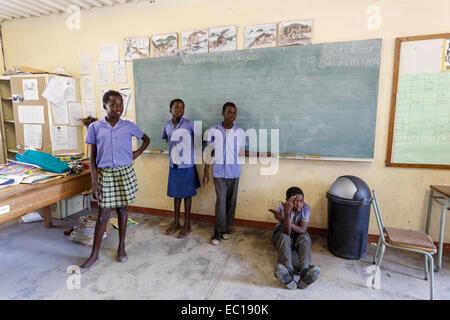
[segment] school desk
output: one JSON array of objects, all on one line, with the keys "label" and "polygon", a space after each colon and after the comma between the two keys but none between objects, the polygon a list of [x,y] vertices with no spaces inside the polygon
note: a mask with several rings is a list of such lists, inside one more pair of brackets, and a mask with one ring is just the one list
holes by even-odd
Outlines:
[{"label": "school desk", "polygon": [[44,226],[48,228],[52,226],[51,209],[52,204],[76,195],[91,189],[91,178],[89,170],[84,170],[79,174],[65,177],[44,183],[32,184],[21,184],[0,189],[0,223],[19,217],[35,210],[43,208],[44,222]]},{"label": "school desk", "polygon": [[[450,186],[430,185],[430,192],[428,208],[426,227],[426,233],[429,234],[430,221],[431,215],[433,199],[443,205],[441,213],[440,224],[439,242],[438,249],[438,262],[434,272],[438,272],[440,270],[442,261],[442,252],[444,231],[445,221],[445,217],[447,210],[450,210],[449,206],[450,204]],[[443,199],[443,202],[439,201]]]}]

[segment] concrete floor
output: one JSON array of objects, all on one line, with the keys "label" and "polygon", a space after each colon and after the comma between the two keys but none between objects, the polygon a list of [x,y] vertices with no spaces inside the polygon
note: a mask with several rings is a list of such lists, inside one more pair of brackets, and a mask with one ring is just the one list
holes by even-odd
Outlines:
[{"label": "concrete floor", "polygon": [[[67,282],[73,280],[66,270],[68,266],[81,263],[89,256],[91,247],[71,242],[63,233],[64,229],[75,224],[80,213],[62,221],[54,220],[54,228],[45,230],[42,223],[20,224],[13,220],[0,225],[0,299],[200,299],[379,299],[429,299],[429,282],[423,279],[423,257],[418,255],[387,249],[381,268],[381,289],[368,289],[365,284],[370,275],[366,269],[371,266],[371,258],[375,248],[369,244],[366,257],[360,260],[347,260],[333,256],[326,248],[326,237],[318,235],[312,236],[312,263],[321,267],[321,278],[305,290],[287,290],[273,275],[276,258],[275,250],[270,238],[271,230],[266,230],[236,227],[231,239],[214,246],[209,244],[212,228],[212,223],[193,221],[193,232],[186,240],[173,237],[162,234],[171,222],[169,218],[135,214],[129,216],[140,223],[127,230],[126,246],[129,259],[124,263],[116,262],[116,250],[118,242],[118,231],[112,228],[108,238],[103,239],[100,262],[80,277],[80,289],[68,289]],[[435,274],[435,299],[450,299],[450,258],[444,255],[442,271]]]}]

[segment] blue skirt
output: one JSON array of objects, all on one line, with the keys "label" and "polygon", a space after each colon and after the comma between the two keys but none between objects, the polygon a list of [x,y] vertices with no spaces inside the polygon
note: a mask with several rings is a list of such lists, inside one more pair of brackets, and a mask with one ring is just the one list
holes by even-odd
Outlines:
[{"label": "blue skirt", "polygon": [[184,168],[180,169],[175,164],[174,167],[169,169],[169,173],[167,195],[174,198],[187,198],[197,195],[196,189],[201,186],[197,170],[195,165],[189,168]]}]

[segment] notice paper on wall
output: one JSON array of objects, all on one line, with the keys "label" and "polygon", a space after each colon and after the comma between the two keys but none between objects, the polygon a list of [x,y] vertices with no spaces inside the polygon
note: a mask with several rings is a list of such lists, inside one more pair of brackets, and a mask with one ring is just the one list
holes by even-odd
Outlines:
[{"label": "notice paper on wall", "polygon": [[77,127],[69,127],[71,126],[67,127],[67,150],[74,150],[78,148]]},{"label": "notice paper on wall", "polygon": [[99,61],[115,61],[119,60],[119,45],[117,44],[102,44],[100,47]]},{"label": "notice paper on wall", "polygon": [[104,94],[109,91],[113,89],[110,87],[106,87],[104,88],[100,88],[100,101],[104,100],[103,99]]},{"label": "notice paper on wall", "polygon": [[[42,95],[44,97],[51,102],[55,104],[58,104],[64,100],[66,96],[66,90],[70,87],[72,83],[71,78],[58,76],[53,76],[50,80]],[[73,92],[69,92],[68,95],[71,96]],[[73,89],[68,89],[71,91]]]},{"label": "notice paper on wall", "polygon": [[52,104],[52,111],[53,115],[54,123],[59,125],[63,124],[67,124],[69,123],[69,119],[67,106],[67,102],[63,101],[62,103],[58,104]]},{"label": "notice paper on wall", "polygon": [[83,105],[84,117],[92,116],[90,117],[96,117],[96,109],[95,100],[85,100],[83,101]]},{"label": "notice paper on wall", "polygon": [[56,151],[69,150],[68,145],[68,131],[67,126],[52,126],[50,129],[50,134],[52,146],[52,151]]},{"label": "notice paper on wall", "polygon": [[81,105],[80,103],[70,103],[68,104],[69,110],[69,124],[73,126],[80,126],[82,125],[81,118],[82,118]]},{"label": "notice paper on wall", "polygon": [[123,99],[124,113],[125,115],[126,113],[126,112],[130,110],[129,108],[131,104],[130,102],[131,98],[131,88],[121,88],[117,90],[121,95]]},{"label": "notice paper on wall", "polygon": [[79,62],[80,68],[80,73],[81,75],[86,74],[91,74],[93,73],[92,56],[90,53],[86,53],[84,54],[80,54],[80,58]]},{"label": "notice paper on wall", "polygon": [[97,62],[97,68],[98,82],[99,86],[110,85],[111,83],[110,63],[108,62]]},{"label": "notice paper on wall", "polygon": [[38,85],[37,79],[23,79],[23,92],[24,100],[39,100]]},{"label": "notice paper on wall", "polygon": [[18,114],[19,122],[22,123],[39,123],[43,124],[45,122],[44,119],[44,107],[42,106],[20,106],[19,104],[18,109]]},{"label": "notice paper on wall", "polygon": [[120,61],[115,61],[113,62],[113,66],[114,82],[117,83],[127,83],[127,73],[125,60],[118,60]]},{"label": "notice paper on wall", "polygon": [[95,98],[95,88],[94,77],[92,76],[84,76],[82,77],[81,78],[81,85],[83,97],[83,99],[90,100],[94,100]]},{"label": "notice paper on wall", "polygon": [[23,125],[24,131],[24,142],[25,146],[32,147],[36,149],[42,149],[42,125],[40,124],[25,124]]},{"label": "notice paper on wall", "polygon": [[64,100],[67,101],[75,101],[77,100],[76,93],[75,83],[75,79],[71,78],[67,78],[66,80],[68,84],[68,86],[65,92],[64,96]]}]

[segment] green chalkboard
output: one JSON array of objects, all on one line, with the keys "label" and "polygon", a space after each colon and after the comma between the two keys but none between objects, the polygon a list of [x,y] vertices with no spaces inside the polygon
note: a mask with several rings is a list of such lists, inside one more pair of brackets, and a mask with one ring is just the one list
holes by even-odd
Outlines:
[{"label": "green chalkboard", "polygon": [[185,117],[192,120],[201,120],[203,131],[223,120],[221,113],[223,103],[233,101],[238,107],[238,115],[235,123],[243,129],[268,129],[268,139],[270,147],[270,129],[279,129],[279,154],[314,155],[324,157],[373,158],[379,74],[381,39],[355,41],[215,53],[195,54],[169,57],[138,59],[133,61],[137,125],[152,138],[150,149],[168,150],[166,142],[161,139],[162,124],[172,117],[169,113],[169,101],[178,97],[185,101]]}]

